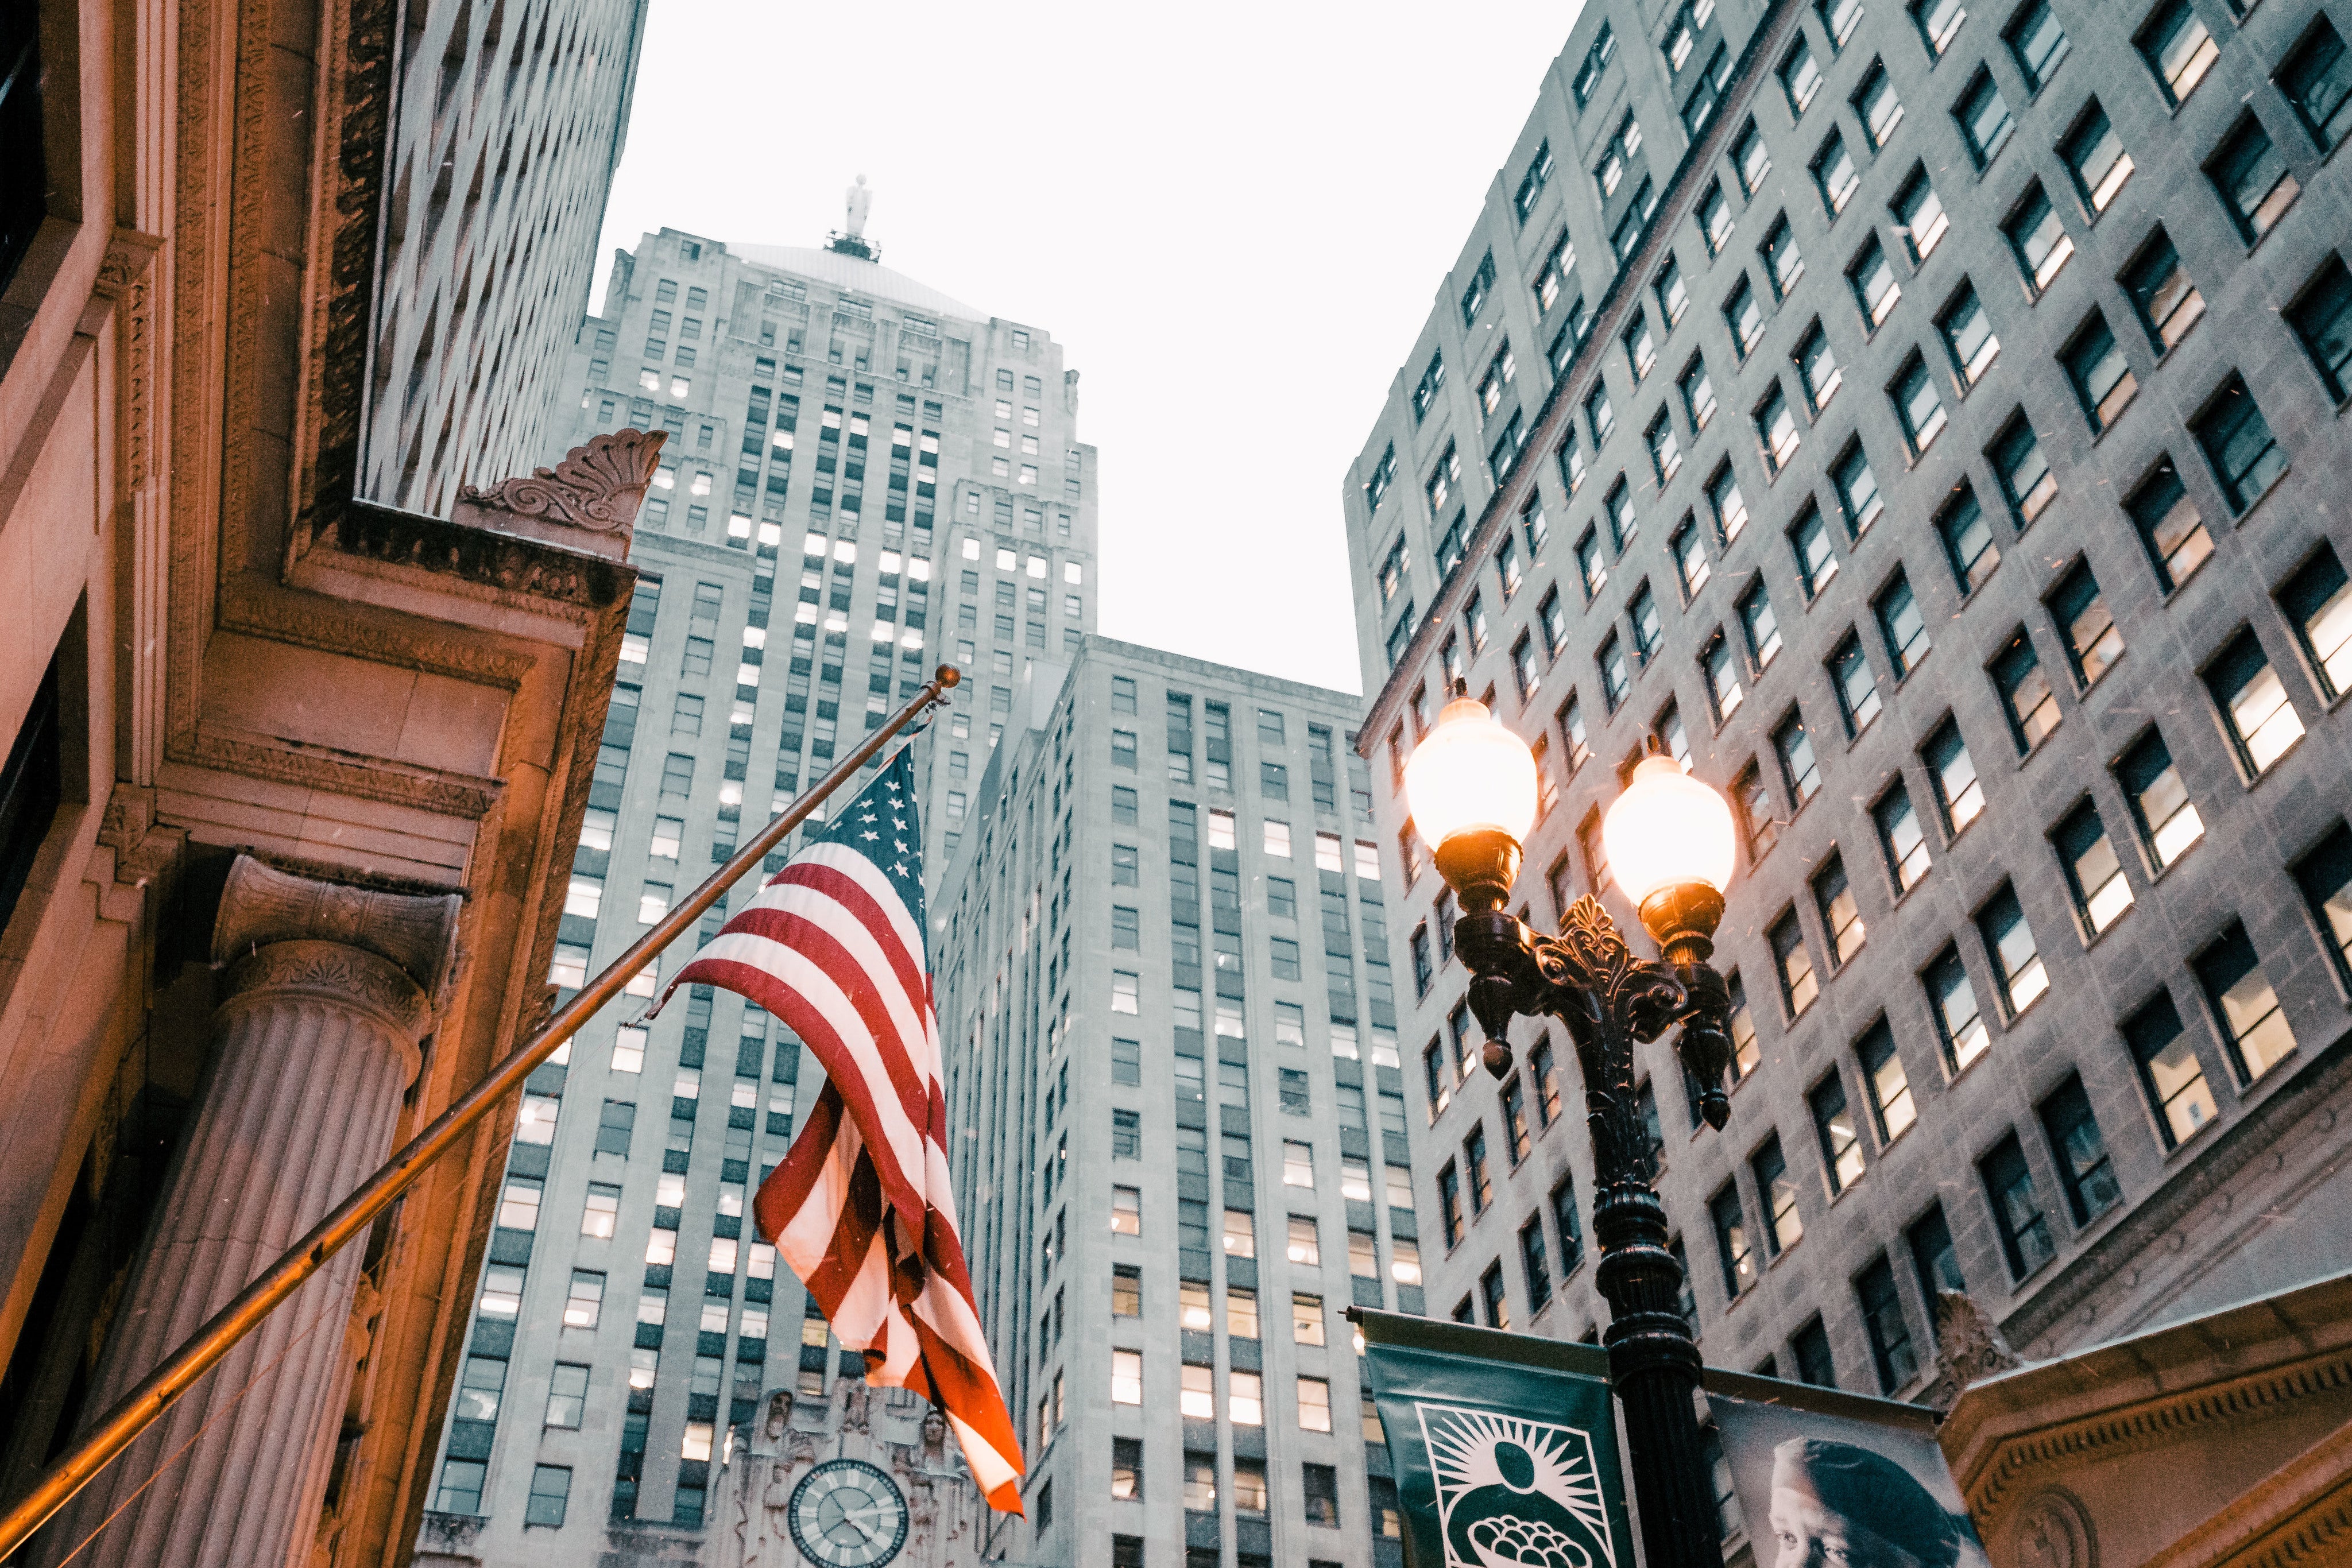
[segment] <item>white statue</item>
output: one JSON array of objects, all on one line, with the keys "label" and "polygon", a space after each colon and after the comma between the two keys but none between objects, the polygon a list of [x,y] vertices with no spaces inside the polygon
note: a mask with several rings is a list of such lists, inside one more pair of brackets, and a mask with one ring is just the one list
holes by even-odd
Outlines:
[{"label": "white statue", "polygon": [[866,176],[860,172],[856,177],[856,183],[845,191],[846,214],[846,233],[852,237],[861,237],[872,200],[872,192],[866,187]]}]

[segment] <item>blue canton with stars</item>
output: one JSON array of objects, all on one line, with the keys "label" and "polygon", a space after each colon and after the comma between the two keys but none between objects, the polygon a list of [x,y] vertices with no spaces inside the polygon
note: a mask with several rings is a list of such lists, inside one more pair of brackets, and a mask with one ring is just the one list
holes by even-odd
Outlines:
[{"label": "blue canton with stars", "polygon": [[908,910],[919,931],[925,930],[926,912],[920,860],[920,835],[910,747],[902,747],[866,789],[820,827],[804,828],[805,844],[836,843],[855,850],[873,862],[889,880]]}]

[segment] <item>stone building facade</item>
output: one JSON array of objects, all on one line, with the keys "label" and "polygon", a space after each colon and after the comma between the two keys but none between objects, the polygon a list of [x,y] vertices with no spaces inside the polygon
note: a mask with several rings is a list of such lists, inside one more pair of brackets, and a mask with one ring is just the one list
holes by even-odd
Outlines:
[{"label": "stone building facade", "polygon": [[1034,664],[935,906],[951,938],[934,954],[955,1181],[973,1279],[1002,1383],[1028,1454],[1024,1520],[984,1518],[980,1545],[1006,1561],[1135,1565],[1399,1563],[1389,1463],[1343,1313],[1350,1302],[1422,1311],[1420,1235],[1412,1199],[1413,1151],[1398,1048],[1369,768],[1348,749],[1358,698],[1090,635],[1071,665]]},{"label": "stone building facade", "polygon": [[[615,259],[604,315],[584,319],[562,413],[583,431],[619,419],[667,438],[632,557],[639,570],[551,974],[560,994],[600,970],[950,659],[967,673],[952,705],[915,740],[933,887],[952,853],[1030,662],[1075,645],[1094,617],[1092,453],[1073,436],[1075,377],[1045,331],[991,319],[851,248],[751,252],[664,229]],[[740,1520],[721,1471],[779,1396],[794,1409],[792,1443],[833,1448],[850,1394],[864,1410],[863,1357],[844,1354],[798,1284],[750,1230],[747,1204],[824,1082],[815,1060],[782,1024],[730,994],[696,988],[643,1025],[651,974],[532,1080],[507,1168],[419,1546],[420,1562],[567,1563],[594,1551],[629,1561],[713,1560]],[[672,973],[724,923],[722,906],[660,961]]]},{"label": "stone building facade", "polygon": [[1814,3],[1592,5],[1575,24],[1343,490],[1393,920],[1434,1310],[1570,1338],[1606,1322],[1574,1234],[1592,1178],[1567,1038],[1522,1020],[1509,1081],[1478,1072],[1446,897],[1406,819],[1401,766],[1457,676],[1538,750],[1543,800],[1517,903],[1539,925],[1590,892],[1639,936],[1601,857],[1597,822],[1649,736],[1734,800],[1745,842],[1717,958],[1741,998],[1730,1126],[1710,1136],[1668,1051],[1646,1047],[1659,1184],[1690,1270],[1689,1307],[1710,1363],[1914,1398],[1929,1386],[1934,1291],[1965,1289],[2023,1354],[2040,1358],[2304,1281],[2346,1263],[2352,1209],[2334,1119],[2352,1062],[2352,828],[2347,828],[2352,529],[2328,480],[2343,469],[2352,295],[2346,269],[2346,12],[2335,4]]},{"label": "stone building facade", "polygon": [[[15,1499],[64,1445],[392,1150],[471,1086],[539,1012],[635,577],[625,554],[657,444],[630,434],[592,442],[560,473],[511,488],[544,422],[520,407],[528,384],[449,340],[380,382],[362,373],[425,304],[383,254],[390,205],[428,229],[533,236],[536,261],[474,306],[484,341],[528,339],[533,316],[570,315],[603,200],[625,115],[641,9],[622,0],[458,5],[28,3],[0,15],[9,79],[0,101],[0,572],[11,599],[0,665],[0,1066],[12,1088],[0,1116],[0,1491]],[[98,1531],[81,1562],[393,1563],[409,1552],[455,1351],[505,1125],[486,1125],[227,1359],[58,1517],[25,1560],[53,1563]],[[364,486],[379,425],[508,399],[512,421],[427,453],[434,512],[404,509]],[[454,120],[499,181],[436,187],[437,139]]]}]

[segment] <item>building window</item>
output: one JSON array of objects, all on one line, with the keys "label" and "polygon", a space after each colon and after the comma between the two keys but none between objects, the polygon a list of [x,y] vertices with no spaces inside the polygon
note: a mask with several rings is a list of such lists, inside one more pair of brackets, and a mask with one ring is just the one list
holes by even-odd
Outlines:
[{"label": "building window", "polygon": [[2192,423],[2192,427],[2232,510],[2242,513],[2269,488],[2286,465],[2286,458],[2242,378],[2233,374],[2209,405]]},{"label": "building window", "polygon": [[2087,689],[2123,654],[2124,643],[2087,561],[2078,561],[2065,575],[2045,602],[2068,652],[2079,685]]},{"label": "building window", "polygon": [[2029,755],[2061,720],[2057,703],[2029,635],[2020,627],[1988,667],[2004,706],[2020,755]]},{"label": "building window", "polygon": [[1859,538],[1883,512],[1883,498],[1860,442],[1850,442],[1832,468],[1832,476],[1850,537]]},{"label": "building window", "polygon": [[1829,940],[1832,968],[1843,968],[1864,944],[1866,934],[1851,885],[1843,868],[1842,859],[1833,851],[1828,863],[1811,882],[1818,912]]},{"label": "building window", "polygon": [[2325,15],[2316,18],[2277,73],[2278,85],[2323,152],[2332,151],[2352,130],[2352,61],[2342,39]]},{"label": "building window", "polygon": [[1873,816],[1890,874],[1899,894],[1916,884],[1928,871],[1931,862],[1921,826],[1908,797],[1907,790],[1899,779],[1873,807]]},{"label": "building window", "polygon": [[1948,228],[1948,218],[1923,165],[1916,165],[1891,205],[1899,234],[1914,265],[1922,262],[1932,252]]},{"label": "building window", "polygon": [[1710,480],[1707,488],[1709,505],[1720,538],[1727,545],[1737,539],[1748,518],[1748,510],[1730,465],[1727,462],[1719,466]]},{"label": "building window", "polygon": [[1935,524],[1962,597],[1971,594],[1990,576],[2000,559],[1990,525],[1969,484],[1963,480],[1956,493],[1936,514]]},{"label": "building window", "polygon": [[2249,779],[2261,777],[2304,735],[2304,726],[2253,632],[2242,628],[2202,675],[2225,720]]},{"label": "building window", "polygon": [[2032,184],[2003,224],[2003,231],[2035,295],[2046,289],[2074,252],[2074,243],[2038,180]]},{"label": "building window", "polygon": [[2325,545],[2280,590],[2279,601],[2304,647],[2324,701],[2332,703],[2352,685],[2352,584],[2334,550]]},{"label": "building window", "polygon": [[1990,72],[1981,68],[1954,109],[1954,116],[1975,163],[1980,170],[1990,164],[2004,146],[2014,130],[2014,120]]},{"label": "building window", "polygon": [[2217,1114],[2215,1102],[2199,1061],[2168,994],[2161,993],[2123,1023],[2122,1032],[2140,1071],[2143,1088],[2160,1121],[2167,1148],[2176,1147]]},{"label": "building window", "polygon": [[1710,1201],[1710,1214],[1716,1236],[1726,1298],[1736,1300],[1756,1282],[1756,1264],[1748,1239],[1744,1207],[1735,1182],[1726,1182]]},{"label": "building window", "polygon": [[1984,802],[1980,781],[1957,724],[1948,717],[1929,735],[1921,755],[1933,779],[1948,840],[1958,834],[1982,811]]},{"label": "building window", "polygon": [[1970,981],[1957,947],[1948,946],[1923,975],[1949,1071],[1957,1075],[1989,1049],[1989,1037]]},{"label": "building window", "polygon": [[1882,1016],[1856,1042],[1856,1053],[1863,1070],[1880,1145],[1882,1149],[1902,1134],[1916,1119],[1916,1104],[1907,1080],[1907,1074],[1886,1020]]},{"label": "building window", "polygon": [[2206,172],[2234,219],[2245,242],[2251,246],[2273,228],[2299,194],[2299,184],[2260,120],[2249,110],[2206,165]]},{"label": "building window", "polygon": [[2000,479],[2002,488],[2021,528],[2031,525],[2056,495],[2057,486],[2043,456],[2035,431],[2020,413],[2003,430],[1988,453]]},{"label": "building window", "polygon": [[2178,589],[2212,552],[2212,541],[2168,455],[2126,499],[2126,509],[2131,517],[2160,585],[2168,591]]},{"label": "building window", "polygon": [[2079,917],[2087,936],[2101,934],[2132,905],[2135,895],[2122,871],[2121,861],[2105,831],[2095,802],[2086,798],[2063,818],[2052,832],[2052,840],[2063,867]]},{"label": "building window", "polygon": [[2136,824],[2158,869],[2168,866],[2203,836],[2201,819],[2189,798],[2159,730],[2151,728],[2119,758],[2115,769],[2118,783],[2132,808]]},{"label": "building window", "polygon": [[2156,74],[2168,105],[2178,106],[2200,83],[2218,57],[2219,49],[2205,25],[2186,0],[2168,0],[2158,6],[2135,39],[2137,46]]},{"label": "building window", "polygon": [[2054,1249],[2020,1138],[2013,1132],[2005,1137],[1979,1162],[1979,1172],[1994,1215],[2002,1249],[2012,1280],[2021,1282],[2054,1257]]},{"label": "building window", "polygon": [[1812,1115],[1832,1194],[1842,1192],[1864,1174],[1864,1161],[1860,1139],[1849,1107],[1843,1076],[1833,1070],[1808,1093],[1808,1104]]},{"label": "building window", "polygon": [[2242,1082],[2252,1082],[2296,1049],[2292,1030],[2242,923],[2233,919],[2218,940],[2191,960],[2216,1020],[2229,1045]]},{"label": "building window", "polygon": [[1821,1317],[1815,1316],[1801,1328],[1791,1341],[1799,1380],[1814,1386],[1833,1388],[1837,1386],[1831,1344]]},{"label": "building window", "polygon": [[1760,576],[1740,598],[1738,606],[1752,664],[1759,672],[1768,667],[1782,645],[1775,616],[1763,581]]},{"label": "building window", "polygon": [[2074,1222],[2081,1228],[2119,1203],[2121,1195],[2105,1143],[2079,1074],[2071,1074],[2040,1105],[2038,1113]]},{"label": "building window", "polygon": [[2094,214],[2105,212],[2134,170],[2134,162],[2102,108],[2094,99],[2057,150],[2072,172],[2080,193]]},{"label": "building window", "polygon": [[1764,1204],[1768,1220],[1765,1233],[1768,1249],[1775,1258],[1797,1243],[1802,1234],[1802,1220],[1797,1207],[1797,1185],[1790,1173],[1777,1134],[1768,1137],[1749,1161],[1759,1197]]},{"label": "building window", "polygon": [[1811,174],[1830,216],[1833,221],[1851,201],[1859,185],[1858,171],[1839,133],[1834,129],[1817,152],[1811,165]]},{"label": "building window", "polygon": [[1995,971],[2003,987],[2009,1013],[2013,1017],[2025,1011],[2048,988],[2048,978],[2036,943],[2012,885],[2006,882],[1977,915],[1978,925]]},{"label": "building window", "polygon": [[1722,313],[1732,332],[1738,358],[1745,362],[1764,331],[1764,322],[1760,307],[1746,276],[1742,272],[1724,305]]},{"label": "building window", "polygon": [[1923,454],[1940,434],[1947,422],[1938,390],[1923,357],[1915,352],[1888,390],[1903,426],[1907,443],[1915,456]]},{"label": "building window", "polygon": [[1923,1297],[1932,1303],[1942,1291],[1965,1291],[1967,1288],[1940,1198],[1906,1229],[1906,1239]]},{"label": "building window", "polygon": [[1794,909],[1785,912],[1768,932],[1787,1014],[1792,1019],[1801,1015],[1819,994],[1819,983]]},{"label": "building window", "polygon": [[1773,732],[1774,748],[1780,761],[1784,783],[1796,810],[1801,810],[1821,788],[1819,769],[1808,731],[1798,714],[1792,711]]},{"label": "building window", "polygon": [[1863,323],[1873,331],[1885,322],[1903,296],[1903,286],[1895,282],[1895,271],[1877,241],[1877,235],[1873,235],[1846,270],[1846,283],[1853,291],[1853,301],[1863,308]]},{"label": "building window", "polygon": [[1903,1313],[1891,1266],[1883,1252],[1855,1279],[1855,1289],[1882,1394],[1892,1396],[1916,1376],[1916,1356]]},{"label": "building window", "polygon": [[2101,431],[2112,423],[2137,393],[2137,378],[2102,313],[2095,309],[2061,352],[2061,361],[2093,431]]},{"label": "building window", "polygon": [[570,1467],[540,1464],[534,1466],[525,1512],[525,1524],[560,1528],[564,1522],[572,1472]]},{"label": "building window", "polygon": [[1938,329],[1965,385],[1974,387],[2000,354],[2000,342],[1971,286],[1965,284],[1937,319]]},{"label": "building window", "polygon": [[1895,577],[1874,602],[1873,608],[1886,650],[1897,671],[1898,680],[1907,676],[1932,650],[1923,615],[1905,575],[1899,569]]},{"label": "building window", "polygon": [[2204,308],[2201,295],[2189,277],[2168,235],[2159,225],[2120,278],[2133,300],[2137,312],[2159,353],[2177,344],[2200,318]]}]

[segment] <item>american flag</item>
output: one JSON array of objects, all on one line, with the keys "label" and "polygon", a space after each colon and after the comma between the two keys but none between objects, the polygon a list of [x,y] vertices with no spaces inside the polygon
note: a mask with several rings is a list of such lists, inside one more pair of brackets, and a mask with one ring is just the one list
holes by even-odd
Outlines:
[{"label": "american flag", "polygon": [[753,1203],[756,1224],[806,1287],[844,1346],[865,1353],[869,1385],[917,1390],[940,1407],[992,1507],[1018,1513],[1024,1461],[983,1337],[957,1226],[949,1173],[941,1058],[925,946],[925,915],[911,755],[903,748],[851,805],[834,817],[669,983],[713,985],[740,993],[775,1014],[811,1047],[827,1079],[783,1162],[761,1183]]}]

